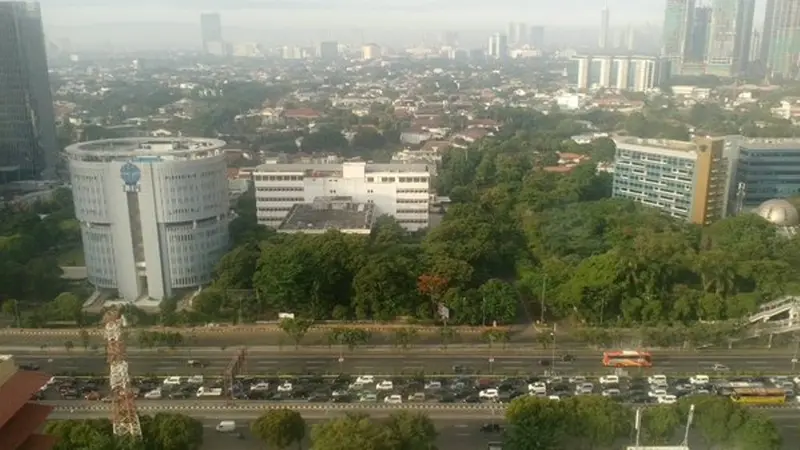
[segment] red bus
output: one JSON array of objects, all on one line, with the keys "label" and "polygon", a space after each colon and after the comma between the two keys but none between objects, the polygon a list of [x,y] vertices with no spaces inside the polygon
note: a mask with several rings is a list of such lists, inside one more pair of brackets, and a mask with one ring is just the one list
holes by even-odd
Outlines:
[{"label": "red bus", "polygon": [[652,367],[652,358],[650,353],[641,351],[625,350],[620,351],[607,351],[603,353],[603,365],[607,367]]}]

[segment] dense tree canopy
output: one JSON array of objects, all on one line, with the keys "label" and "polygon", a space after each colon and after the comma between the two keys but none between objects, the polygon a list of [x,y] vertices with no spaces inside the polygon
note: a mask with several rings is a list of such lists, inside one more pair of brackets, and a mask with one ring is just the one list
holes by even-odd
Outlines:
[{"label": "dense tree canopy", "polygon": [[[511,323],[522,313],[554,319],[571,319],[597,325],[672,324],[737,318],[755,309],[761,303],[797,288],[792,282],[800,270],[800,237],[785,237],[771,224],[752,214],[725,219],[707,227],[690,225],[633,202],[610,198],[611,178],[590,162],[578,165],[567,174],[542,170],[544,155],[564,150],[563,143],[581,127],[556,118],[510,110],[495,111],[496,118],[507,123],[498,137],[483,140],[466,149],[455,149],[445,156],[438,178],[438,192],[453,200],[440,225],[425,233],[407,233],[393,219],[382,217],[369,236],[345,235],[334,231],[321,235],[263,233],[253,239],[254,227],[246,238],[220,263],[215,284],[198,300],[202,312],[210,316],[242,309],[246,320],[273,316],[279,312],[293,312],[310,319],[392,319],[401,315],[436,320],[437,303],[449,306],[452,324]],[[420,288],[420,279],[432,276],[443,281],[434,296]],[[608,156],[610,143],[600,139],[585,151]],[[253,289],[254,294],[243,300],[229,295],[229,290]]]},{"label": "dense tree canopy", "polygon": [[387,420],[375,420],[366,415],[358,414],[349,414],[344,417],[333,419],[313,427],[311,435],[311,450],[349,450],[353,449],[374,450],[436,450],[436,444],[437,432],[432,421],[425,414],[402,411],[391,414]]},{"label": "dense tree canopy", "polygon": [[[633,438],[634,410],[606,397],[592,396],[579,396],[556,402],[545,398],[525,397],[512,401],[506,413],[507,424],[504,443],[509,450],[553,450],[565,448],[602,450],[623,447],[629,444]],[[692,396],[682,398],[677,404],[657,406],[643,409],[640,432],[642,445],[675,445],[683,440],[690,406],[696,405],[690,440],[702,440],[705,448],[738,448],[744,450],[778,450],[782,443],[775,424],[760,412],[742,406],[725,397],[715,396]]]},{"label": "dense tree canopy", "polygon": [[44,433],[58,437],[58,442],[53,450],[74,450],[78,449],[89,450],[198,450],[203,442],[203,430],[202,423],[195,419],[179,414],[159,413],[153,416],[140,416],[143,440],[135,441],[114,436],[111,422],[107,419],[79,420],[60,420],[48,422],[45,426]]}]

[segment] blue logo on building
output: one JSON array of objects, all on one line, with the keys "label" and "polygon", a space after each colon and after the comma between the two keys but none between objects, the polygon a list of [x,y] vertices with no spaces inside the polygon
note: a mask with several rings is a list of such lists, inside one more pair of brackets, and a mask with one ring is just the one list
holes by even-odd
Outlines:
[{"label": "blue logo on building", "polygon": [[132,187],[137,185],[141,178],[141,170],[135,165],[129,162],[121,166],[120,173],[121,177],[126,186]]}]

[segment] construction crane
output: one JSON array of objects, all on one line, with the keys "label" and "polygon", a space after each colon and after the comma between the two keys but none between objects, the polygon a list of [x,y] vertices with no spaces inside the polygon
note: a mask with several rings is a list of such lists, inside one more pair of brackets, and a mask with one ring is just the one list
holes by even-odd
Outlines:
[{"label": "construction crane", "polygon": [[135,404],[135,398],[128,369],[127,353],[123,333],[123,328],[128,325],[118,309],[111,309],[104,314],[105,333],[107,342],[107,357],[110,373],[109,378],[111,393],[113,433],[117,436],[126,436],[141,440],[142,435],[141,426]]}]

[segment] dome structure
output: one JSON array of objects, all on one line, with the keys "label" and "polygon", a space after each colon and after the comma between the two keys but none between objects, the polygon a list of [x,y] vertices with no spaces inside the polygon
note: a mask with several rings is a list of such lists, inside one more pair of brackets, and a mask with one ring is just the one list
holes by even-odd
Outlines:
[{"label": "dome structure", "polygon": [[783,199],[773,199],[764,202],[756,208],[755,212],[760,216],[778,226],[785,227],[794,227],[800,225],[800,215],[795,207],[789,202]]}]

